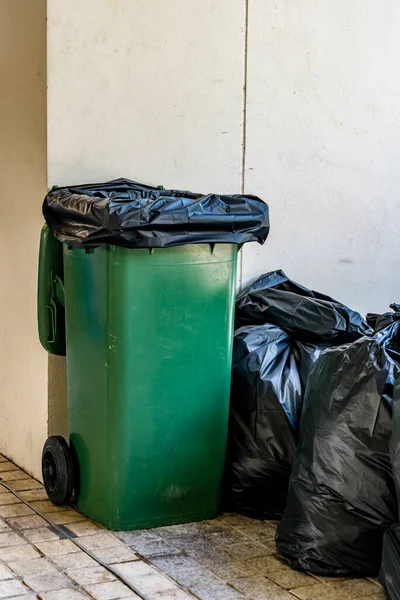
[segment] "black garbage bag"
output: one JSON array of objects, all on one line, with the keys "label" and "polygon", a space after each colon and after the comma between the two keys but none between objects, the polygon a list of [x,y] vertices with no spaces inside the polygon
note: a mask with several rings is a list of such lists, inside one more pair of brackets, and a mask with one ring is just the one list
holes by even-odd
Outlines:
[{"label": "black garbage bag", "polygon": [[308,382],[302,413],[299,443],[290,481],[285,515],[278,528],[276,540],[278,552],[294,568],[328,576],[362,576],[376,574],[380,567],[384,529],[396,520],[397,509],[392,471],[389,454],[389,443],[392,426],[392,404],[393,384],[400,365],[400,322],[396,322],[373,337],[364,337],[353,343],[324,351],[312,369]]},{"label": "black garbage bag", "polygon": [[393,312],[387,312],[382,314],[368,313],[366,316],[366,320],[369,326],[373,329],[375,333],[385,328],[396,321],[400,319],[400,305],[394,303],[389,305]]},{"label": "black garbage bag", "polygon": [[165,190],[136,183],[127,179],[119,179],[105,183],[82,185],[53,189],[44,199],[43,214],[48,225],[58,240],[71,246],[88,248],[108,244],[132,248],[157,248],[199,243],[229,243],[242,244],[253,240],[263,244],[269,233],[268,205],[255,196],[235,195],[231,196],[211,194],[201,195],[185,191]]},{"label": "black garbage bag", "polygon": [[395,524],[387,528],[384,534],[383,542],[382,563],[379,579],[380,582],[384,588],[386,595],[389,600],[400,600],[400,524]]},{"label": "black garbage bag", "polygon": [[396,379],[393,397],[393,409],[392,434],[390,442],[390,454],[392,467],[396,490],[398,508],[399,510],[397,523],[389,527],[385,532],[383,541],[382,564],[379,579],[385,590],[387,597],[391,600],[400,600],[400,378]]},{"label": "black garbage bag", "polygon": [[295,342],[288,334],[275,325],[245,326],[235,333],[233,357],[230,418],[225,487],[225,502],[227,510],[262,519],[281,518],[285,507],[288,484],[298,438],[298,429],[304,388],[308,373],[323,348]]},{"label": "black garbage bag", "polygon": [[245,289],[238,297],[236,305],[236,328],[246,325],[262,324],[267,322],[278,326],[298,340],[314,344],[320,342],[338,345],[354,341],[364,335],[368,335],[372,332],[365,320],[356,312],[330,297],[308,289],[290,280],[281,269],[263,275]]}]

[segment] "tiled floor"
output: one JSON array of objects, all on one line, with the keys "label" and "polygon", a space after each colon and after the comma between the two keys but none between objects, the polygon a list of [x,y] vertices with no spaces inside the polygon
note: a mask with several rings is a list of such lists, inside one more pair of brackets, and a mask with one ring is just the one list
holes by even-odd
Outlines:
[{"label": "tiled floor", "polygon": [[[270,600],[379,600],[385,598],[379,584],[372,580],[328,580],[293,571],[282,562],[275,553],[274,539],[276,523],[255,521],[238,515],[226,515],[213,521],[125,533],[109,533],[70,508],[60,510],[49,502],[42,486],[0,455],[0,478],[34,508],[44,515],[45,519],[0,484],[0,598],[55,600],[109,600],[141,598],[145,600]],[[54,529],[46,519],[50,520],[59,527]]]}]

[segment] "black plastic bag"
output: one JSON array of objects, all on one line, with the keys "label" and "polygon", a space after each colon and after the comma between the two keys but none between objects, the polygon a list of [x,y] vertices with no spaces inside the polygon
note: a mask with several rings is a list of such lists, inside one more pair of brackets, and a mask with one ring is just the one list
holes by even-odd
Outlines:
[{"label": "black plastic bag", "polygon": [[261,519],[280,518],[284,511],[291,468],[296,448],[304,386],[310,369],[323,348],[297,343],[277,325],[267,325],[242,327],[235,334],[234,341],[229,434],[227,459],[225,504],[227,509]]},{"label": "black plastic bag", "polygon": [[382,564],[379,579],[380,582],[384,588],[386,595],[389,600],[400,600],[400,524],[394,524],[385,530],[383,541]]},{"label": "black plastic bag", "polygon": [[125,179],[118,179],[107,183],[81,185],[54,189],[46,195],[43,206],[43,214],[48,225],[58,240],[71,246],[88,248],[108,244],[132,248],[157,248],[199,243],[228,243],[241,244],[252,241],[264,243],[269,233],[268,205],[255,196],[232,195],[228,196],[211,194],[205,196],[185,191],[166,190],[144,185]]},{"label": "black plastic bag", "polygon": [[400,319],[400,305],[394,303],[389,306],[393,312],[389,312],[381,314],[368,313],[366,316],[366,320],[369,326],[373,329],[375,333],[385,328],[396,321]]},{"label": "black plastic bag", "polygon": [[314,344],[321,342],[337,345],[354,341],[362,336],[373,332],[360,314],[328,296],[319,293],[306,288],[290,280],[281,269],[263,275],[250,285],[238,296],[235,315],[237,328],[249,324],[253,325],[257,324],[270,323],[278,326],[298,340]]},{"label": "black plastic bag", "polygon": [[294,568],[328,576],[362,576],[376,574],[380,567],[384,529],[396,520],[397,509],[392,471],[389,454],[389,443],[392,426],[392,397],[394,380],[399,370],[399,340],[400,322],[396,322],[373,337],[364,337],[351,344],[326,350],[319,358],[312,370],[308,382],[302,414],[299,444],[291,476],[285,515],[278,528],[276,541],[279,553]]},{"label": "black plastic bag", "polygon": [[[387,597],[391,600],[400,600],[400,511],[399,509],[397,524],[391,526],[385,532],[383,541],[382,564],[379,579],[385,590]],[[396,491],[398,507],[400,510],[400,379],[397,378],[394,391],[393,400],[393,429],[390,444],[390,454]]]}]

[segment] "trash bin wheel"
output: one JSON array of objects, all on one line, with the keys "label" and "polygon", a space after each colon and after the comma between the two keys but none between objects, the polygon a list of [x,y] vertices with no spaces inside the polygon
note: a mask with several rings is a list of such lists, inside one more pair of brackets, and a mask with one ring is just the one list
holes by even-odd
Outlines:
[{"label": "trash bin wheel", "polygon": [[42,458],[42,474],[45,488],[49,498],[57,506],[68,504],[71,500],[74,485],[73,470],[73,464],[70,449],[65,439],[61,436],[51,436],[46,442],[43,449]]}]

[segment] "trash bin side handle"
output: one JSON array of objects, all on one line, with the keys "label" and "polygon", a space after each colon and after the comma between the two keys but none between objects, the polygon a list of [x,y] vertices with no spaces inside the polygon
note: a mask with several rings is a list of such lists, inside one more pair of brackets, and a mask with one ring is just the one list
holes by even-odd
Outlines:
[{"label": "trash bin side handle", "polygon": [[39,338],[42,345],[48,352],[58,355],[65,355],[66,351],[65,330],[65,297],[63,279],[63,246],[54,236],[47,226],[43,226],[41,235],[39,255],[38,284],[37,310]]}]

